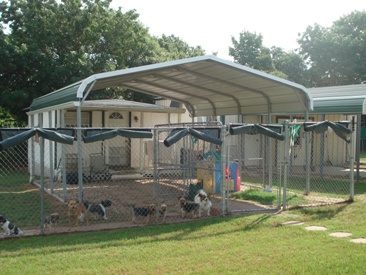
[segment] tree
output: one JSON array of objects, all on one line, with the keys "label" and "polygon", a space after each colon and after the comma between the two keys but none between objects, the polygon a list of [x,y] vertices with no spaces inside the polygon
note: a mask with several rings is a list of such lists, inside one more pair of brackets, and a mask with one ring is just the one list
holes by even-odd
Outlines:
[{"label": "tree", "polygon": [[0,128],[2,127],[6,128],[17,127],[24,127],[25,125],[26,124],[22,122],[11,114],[9,111],[4,109],[0,106]]},{"label": "tree", "polygon": [[[148,28],[142,25],[138,20],[139,15],[133,10],[122,13],[121,8],[114,10],[109,7],[112,0],[12,0],[0,2],[0,104],[13,113],[25,120],[24,108],[29,107],[33,99],[78,81],[92,74],[156,63],[169,60],[203,54],[201,47],[191,47],[179,38],[172,36],[154,37],[149,34]],[[104,98],[121,98],[146,102],[153,102],[153,97],[119,88],[109,89],[90,94],[89,99]]]},{"label": "tree", "polygon": [[231,38],[233,47],[229,47],[229,55],[233,57],[235,62],[250,67],[254,69],[260,70],[268,72],[273,71],[272,62],[269,49],[263,46],[263,38],[261,34],[252,33],[247,31],[244,31],[239,34],[239,41],[233,37]]},{"label": "tree", "polygon": [[300,55],[293,51],[289,52],[285,52],[282,48],[274,46],[270,48],[265,47],[263,44],[263,38],[261,34],[251,33],[246,31],[239,34],[239,41],[232,37],[233,47],[229,47],[229,54],[234,57],[234,61],[243,65],[289,80],[304,85],[309,82],[307,80],[306,67],[303,59]]},{"label": "tree", "polygon": [[302,53],[306,59],[312,84],[312,86],[329,86],[355,84],[365,81],[366,77],[366,68],[365,64],[366,58],[366,11],[355,11],[347,15],[342,17],[338,20],[334,22],[330,28],[325,28],[317,24],[313,26],[308,26],[305,32],[299,36],[298,42]]},{"label": "tree", "polygon": [[180,38],[173,35],[168,36],[163,34],[161,38],[156,38],[159,45],[162,50],[160,56],[161,61],[175,60],[180,59],[197,56],[204,55],[205,51],[199,46],[194,47],[190,46]]},{"label": "tree", "polygon": [[139,15],[134,11],[129,11],[123,14],[120,10],[113,10],[109,8],[110,0],[56,0],[14,0],[0,3],[0,19],[1,27],[9,29],[9,34],[0,33],[0,43],[5,47],[0,50],[1,86],[0,96],[1,104],[23,119],[25,119],[24,108],[29,107],[33,99],[80,80],[94,73],[102,72],[154,63],[158,61],[157,49],[158,45],[149,34],[147,28],[137,21]]},{"label": "tree", "polygon": [[[283,78],[287,79],[293,82],[307,86],[309,82],[308,79],[307,69],[303,57],[294,51],[285,52],[282,48],[272,46],[271,53],[273,65],[276,71],[280,72],[284,74]],[[275,74],[272,71],[271,74]]]},{"label": "tree", "polygon": [[[190,46],[180,38],[173,35],[168,36],[163,34],[161,38],[157,37],[152,37],[152,44],[156,43],[156,51],[155,49],[156,57],[156,62],[163,62],[167,61],[174,60],[203,55],[205,54],[205,51],[199,46],[194,47]],[[155,97],[147,94],[136,92],[129,90],[122,90],[121,94],[124,99],[129,100],[148,103],[154,103]]]}]

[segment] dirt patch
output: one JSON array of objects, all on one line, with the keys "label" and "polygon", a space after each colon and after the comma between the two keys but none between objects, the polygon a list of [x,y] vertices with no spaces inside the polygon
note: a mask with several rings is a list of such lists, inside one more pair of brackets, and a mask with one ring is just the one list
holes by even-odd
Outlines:
[{"label": "dirt patch", "polygon": [[[160,179],[158,186],[152,178],[137,177],[132,179],[125,178],[116,180],[102,180],[84,183],[83,190],[83,200],[94,204],[98,204],[107,199],[112,201],[112,205],[106,209],[108,219],[106,220],[99,216],[91,216],[88,227],[85,223],[80,223],[79,227],[69,225],[67,214],[68,210],[67,203],[70,199],[74,199],[78,200],[79,189],[78,185],[68,184],[64,185],[61,181],[52,183],[45,181],[44,185],[45,189],[44,198],[44,217],[56,212],[60,214],[60,218],[57,225],[53,226],[52,232],[45,232],[46,234],[75,232],[82,231],[94,231],[147,225],[147,219],[137,219],[136,224],[132,223],[132,206],[143,207],[153,203],[158,207],[162,204],[167,204],[167,213],[166,222],[170,223],[183,222],[192,220],[190,217],[182,220],[178,197],[187,194],[187,185],[180,179]],[[267,207],[251,201],[237,200],[226,200],[225,205],[231,214],[239,214],[248,211],[272,211]],[[35,209],[34,215],[30,220],[32,224],[27,224],[28,221],[22,221],[21,228],[27,236],[37,235],[41,234],[41,230],[39,222],[40,211]],[[213,205],[211,216],[221,216],[222,202],[221,196],[214,194],[210,197]],[[22,192],[36,192],[36,199],[40,198],[40,191],[39,184],[24,184]],[[19,220],[12,218],[12,222],[19,224]],[[204,212],[201,218],[208,218]],[[161,223],[158,217],[155,223]]]}]

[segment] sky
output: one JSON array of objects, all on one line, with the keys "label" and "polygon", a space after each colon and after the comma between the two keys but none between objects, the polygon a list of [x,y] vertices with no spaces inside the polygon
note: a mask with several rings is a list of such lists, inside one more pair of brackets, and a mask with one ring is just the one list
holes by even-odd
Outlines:
[{"label": "sky", "polygon": [[324,27],[331,27],[333,22],[355,10],[366,11],[366,0],[349,0],[345,1],[335,0],[309,0],[305,1],[287,0],[224,0],[186,0],[182,1],[172,0],[113,0],[111,5],[114,9],[121,7],[123,13],[134,8],[139,15],[139,19],[149,30],[150,34],[159,36],[164,35],[175,35],[191,46],[201,46],[208,56],[216,52],[218,57],[227,60],[232,60],[228,53],[232,37],[239,41],[239,34],[244,31],[263,35],[263,45],[269,48],[273,46],[280,47],[287,51],[300,47],[297,43],[298,34],[306,31],[307,26],[312,26],[316,23]]}]

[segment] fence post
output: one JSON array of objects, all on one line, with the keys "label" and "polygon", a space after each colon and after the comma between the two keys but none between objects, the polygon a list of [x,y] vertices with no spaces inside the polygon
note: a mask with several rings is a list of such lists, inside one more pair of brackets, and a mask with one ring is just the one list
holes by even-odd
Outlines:
[{"label": "fence post", "polygon": [[221,127],[221,138],[223,142],[222,141],[221,150],[221,173],[220,182],[222,198],[222,212],[223,216],[227,211],[226,198],[227,200],[226,187],[227,182],[226,175],[226,161],[229,168],[229,165],[227,151],[227,143],[225,139],[226,134],[225,127]]},{"label": "fence post", "polygon": [[289,125],[289,121],[287,119],[285,122],[285,136],[284,155],[285,153],[284,160],[284,171],[283,192],[283,209],[284,211],[287,207],[286,202],[287,198],[286,195],[287,191],[287,187],[288,171],[287,173],[288,167],[288,158],[290,153],[289,144],[289,133],[288,129]]},{"label": "fence post", "polygon": [[352,202],[354,199],[354,123],[352,123],[352,131],[350,135],[350,198],[349,198]]},{"label": "fence post", "polygon": [[[310,176],[311,162],[310,157],[311,159],[311,154],[310,149],[311,151],[310,140],[310,134],[309,132],[305,132],[305,150],[306,150],[305,154],[306,154],[305,158],[306,164],[305,162],[306,170],[306,195],[309,195],[310,193]],[[307,111],[306,114],[305,121],[308,122],[309,120],[309,114]],[[303,127],[305,127],[304,124]]]},{"label": "fence post", "polygon": [[43,236],[44,232],[44,190],[44,138],[42,137],[40,137],[40,185],[41,191],[40,189],[41,203],[41,209],[40,217],[41,233]]}]

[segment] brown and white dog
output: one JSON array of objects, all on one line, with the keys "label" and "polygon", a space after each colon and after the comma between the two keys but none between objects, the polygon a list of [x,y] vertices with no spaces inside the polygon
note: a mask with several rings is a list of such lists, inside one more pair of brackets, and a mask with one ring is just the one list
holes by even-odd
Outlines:
[{"label": "brown and white dog", "polygon": [[212,209],[212,204],[206,192],[202,189],[198,191],[194,199],[194,202],[199,204],[200,205],[199,212],[199,217],[201,217],[202,213],[202,211],[205,211],[208,217],[209,215],[210,217],[211,207]]},{"label": "brown and white dog", "polygon": [[154,217],[155,219],[156,217],[156,206],[153,204],[148,205],[150,206],[144,207],[136,207],[132,206],[132,222],[135,223],[136,223],[136,219],[138,216],[145,217],[146,217],[147,223],[150,223]]},{"label": "brown and white dog", "polygon": [[180,205],[182,218],[186,218],[187,217],[187,213],[192,213],[192,217],[194,218],[199,217],[199,211],[200,205],[197,203],[187,202],[186,198],[184,197],[180,197],[178,198]]},{"label": "brown and white dog", "polygon": [[80,219],[83,220],[79,217],[85,217],[87,225],[89,225],[89,216],[87,212],[87,210],[83,202],[78,203],[76,200],[70,200],[68,204],[68,215],[69,223],[71,224],[72,219],[74,220],[76,225],[79,225],[79,221]]}]

